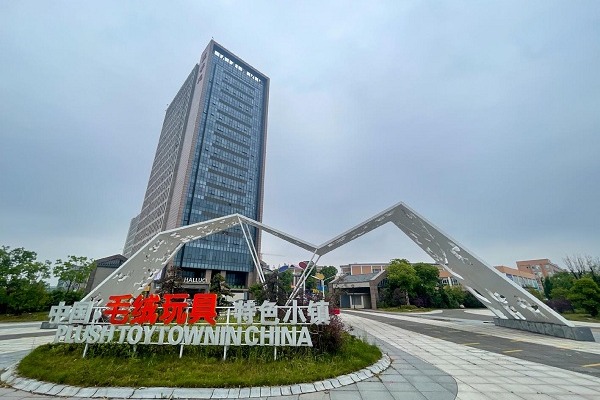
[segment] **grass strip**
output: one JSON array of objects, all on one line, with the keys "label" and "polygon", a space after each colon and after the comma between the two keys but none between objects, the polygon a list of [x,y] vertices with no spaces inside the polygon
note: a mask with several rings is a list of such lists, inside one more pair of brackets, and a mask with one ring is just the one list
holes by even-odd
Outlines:
[{"label": "grass strip", "polygon": [[0,314],[0,322],[4,323],[5,322],[29,322],[44,321],[48,321],[49,317],[48,318],[49,311],[40,311],[42,312],[26,313],[18,315],[4,314]]},{"label": "grass strip", "polygon": [[90,387],[98,386],[151,387],[159,386],[180,387],[245,387],[270,385],[285,385],[322,380],[359,370],[379,360],[382,354],[378,348],[348,334],[344,334],[344,344],[336,354],[317,354],[313,348],[278,348],[278,360],[273,360],[273,347],[237,347],[228,349],[228,360],[222,361],[222,347],[186,346],[182,358],[178,358],[179,346],[138,346],[135,354],[131,346],[110,344],[91,346],[87,357],[82,359],[83,345],[50,344],[38,347],[19,363],[18,372],[21,376],[61,384]]}]

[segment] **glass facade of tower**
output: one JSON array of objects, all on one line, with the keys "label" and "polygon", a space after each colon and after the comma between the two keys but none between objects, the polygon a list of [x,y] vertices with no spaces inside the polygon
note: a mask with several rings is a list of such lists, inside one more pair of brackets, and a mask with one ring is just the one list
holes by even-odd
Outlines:
[{"label": "glass facade of tower", "polygon": [[[128,253],[134,254],[160,232],[237,213],[262,222],[262,212],[269,87],[269,78],[215,42],[212,39],[167,109],[141,211],[132,224],[126,240]],[[255,266],[240,226],[187,244],[181,249],[171,262],[181,268],[185,285],[186,277],[192,291],[206,290],[206,283],[202,279],[210,280],[214,273],[224,273],[226,281],[235,289],[245,290],[253,281]],[[260,232],[251,227],[252,246],[260,253]]]},{"label": "glass facade of tower", "polygon": [[[265,142],[266,102],[268,95],[268,84],[258,77],[258,73],[224,49],[216,45],[206,61],[204,94],[190,177],[182,216],[181,225],[187,225],[237,213],[259,221],[261,216],[263,160]],[[182,267],[184,277],[204,278],[206,269],[226,271],[226,280],[233,286],[245,286],[247,273],[255,269],[240,226],[226,231],[186,244],[175,258],[175,264]],[[252,239],[256,245],[257,231],[252,228]]]}]

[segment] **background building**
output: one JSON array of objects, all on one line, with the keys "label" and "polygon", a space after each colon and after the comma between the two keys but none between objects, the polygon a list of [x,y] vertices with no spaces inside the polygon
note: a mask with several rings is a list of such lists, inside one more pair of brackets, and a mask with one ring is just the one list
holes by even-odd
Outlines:
[{"label": "background building", "polygon": [[91,272],[86,284],[85,289],[86,294],[95,288],[127,260],[127,258],[120,254],[116,254],[111,256],[99,259],[95,261],[96,266],[94,270]]},{"label": "background building", "polygon": [[128,258],[134,253],[135,239],[139,219],[139,215],[138,215],[131,219],[129,228],[125,244],[123,251],[123,255]]},{"label": "background building", "polygon": [[505,274],[508,278],[516,283],[520,286],[524,288],[533,288],[537,290],[541,290],[542,286],[538,282],[535,275],[531,273],[517,269],[512,268],[505,266],[494,266],[497,270]]},{"label": "background building", "polygon": [[535,259],[533,260],[528,260],[516,261],[517,269],[521,271],[530,273],[535,275],[537,281],[540,288],[543,287],[543,278],[550,276],[564,271],[548,259]]},{"label": "background building", "polygon": [[354,264],[341,265],[340,268],[342,274],[353,275],[359,275],[364,274],[377,273],[385,269],[390,263],[374,263],[360,264],[356,263]]},{"label": "background building", "polygon": [[[132,221],[126,243],[127,254],[132,255],[159,232],[235,213],[241,214],[258,221],[262,221],[263,192],[268,108],[269,78],[214,41],[211,41],[167,109],[141,212]],[[254,265],[240,228],[236,227],[226,231],[186,244],[173,260],[174,265],[181,267],[184,280],[191,283],[210,281],[213,273],[220,272],[232,287],[245,288],[253,281]],[[251,227],[254,244],[260,254],[260,232]]]}]

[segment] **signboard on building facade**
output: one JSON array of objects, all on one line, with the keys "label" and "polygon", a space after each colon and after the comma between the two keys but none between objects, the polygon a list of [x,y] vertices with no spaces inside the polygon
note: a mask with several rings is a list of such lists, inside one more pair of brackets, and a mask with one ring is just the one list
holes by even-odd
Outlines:
[{"label": "signboard on building facade", "polygon": [[217,307],[217,295],[213,293],[196,294],[192,298],[185,294],[165,294],[162,299],[156,294],[134,297],[128,294],[111,296],[105,307],[98,307],[91,301],[75,302],[73,306],[67,306],[63,303],[52,308],[49,315],[51,324],[58,325],[53,343],[83,343],[87,345],[99,343],[127,343],[133,345],[152,344],[156,345],[253,346],[313,346],[308,326],[313,325],[326,325],[330,323],[329,304],[323,301],[311,301],[305,306],[298,305],[295,299],[290,306],[279,306],[267,300],[258,306],[254,300],[238,300],[230,307]]}]

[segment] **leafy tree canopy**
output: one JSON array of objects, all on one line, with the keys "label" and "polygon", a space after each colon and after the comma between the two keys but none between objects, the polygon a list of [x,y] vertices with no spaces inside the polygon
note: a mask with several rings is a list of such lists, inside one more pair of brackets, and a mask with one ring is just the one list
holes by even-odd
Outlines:
[{"label": "leafy tree canopy", "polygon": [[65,261],[58,259],[55,263],[53,270],[53,274],[59,278],[65,285],[65,290],[67,293],[73,290],[77,290],[81,289],[81,286],[86,283],[91,273],[96,266],[95,262],[93,260],[86,257],[76,256],[70,255]]},{"label": "leafy tree canopy", "polygon": [[392,288],[402,288],[410,292],[419,281],[419,278],[414,268],[407,259],[393,259],[387,269],[388,273],[387,279]]},{"label": "leafy tree canopy", "polygon": [[231,290],[229,286],[226,282],[224,277],[220,273],[216,273],[218,274],[213,275],[211,279],[210,290],[209,288],[210,293],[217,293],[217,306],[222,307],[231,306],[232,304],[227,298],[233,296]]},{"label": "leafy tree canopy", "polygon": [[437,266],[427,263],[415,263],[414,267],[416,274],[419,280],[418,285],[418,290],[426,293],[431,293],[438,286],[439,276],[439,270]]},{"label": "leafy tree canopy", "polygon": [[387,269],[388,273],[387,277],[389,286],[392,291],[401,292],[404,296],[406,305],[410,305],[409,295],[413,292],[416,286],[419,282],[419,278],[414,268],[407,259],[393,259]]},{"label": "leafy tree canopy", "polygon": [[600,288],[591,277],[584,277],[575,281],[567,297],[576,308],[583,308],[587,312],[594,317],[598,315],[600,308]]},{"label": "leafy tree canopy", "polygon": [[26,250],[22,248],[11,249],[5,245],[0,248],[0,312],[20,314],[24,312],[28,312],[40,310],[47,304],[48,300],[46,284],[43,280],[49,278],[51,262],[47,261],[43,262],[37,260],[37,255],[35,252]]},{"label": "leafy tree canopy", "polygon": [[11,248],[3,245],[0,249],[0,286],[10,285],[14,281],[25,281],[31,283],[37,282],[50,277],[50,261],[41,262],[37,260],[37,253],[20,248],[10,249]]},{"label": "leafy tree canopy", "polygon": [[326,282],[331,278],[337,275],[338,271],[336,267],[332,266],[325,266],[327,267],[323,267],[320,272],[324,275],[325,279],[323,280]]}]

